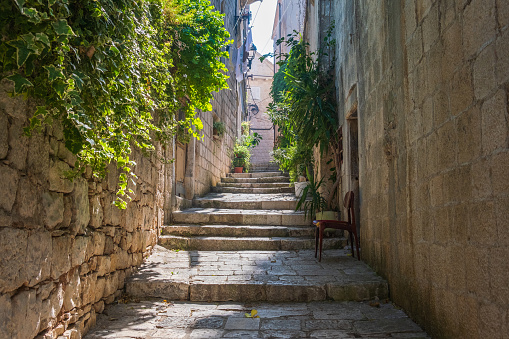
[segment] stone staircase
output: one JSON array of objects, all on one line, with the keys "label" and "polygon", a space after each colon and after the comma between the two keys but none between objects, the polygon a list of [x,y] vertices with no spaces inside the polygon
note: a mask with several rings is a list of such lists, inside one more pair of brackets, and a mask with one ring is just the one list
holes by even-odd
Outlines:
[{"label": "stone staircase", "polygon": [[387,284],[364,264],[348,256],[347,251],[341,249],[347,244],[341,232],[324,239],[324,257],[319,264],[314,257],[314,228],[302,211],[295,211],[297,201],[287,175],[280,172],[255,172],[228,175],[214,188],[212,193],[193,201],[193,207],[173,214],[173,225],[164,226],[155,252],[126,284],[126,292],[134,298],[162,298],[170,300],[211,301],[300,301],[333,300],[364,300],[376,297],[387,298]]},{"label": "stone staircase", "polygon": [[[229,251],[252,250],[297,250],[314,248],[314,230],[310,225],[310,220],[305,218],[302,211],[295,212],[297,200],[290,185],[288,176],[280,172],[256,172],[252,173],[228,174],[214,190],[214,192],[202,198],[194,199],[193,208],[174,213],[173,219],[174,225],[163,227],[162,233],[159,244],[168,249],[191,250],[214,250]],[[341,237],[325,239],[324,248],[339,248],[345,246],[345,239]],[[232,186],[233,192],[224,190]]]}]

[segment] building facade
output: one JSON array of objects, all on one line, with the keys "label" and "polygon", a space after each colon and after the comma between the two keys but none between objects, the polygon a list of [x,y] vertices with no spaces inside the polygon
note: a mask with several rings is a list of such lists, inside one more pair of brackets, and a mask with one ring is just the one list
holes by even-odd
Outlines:
[{"label": "building facade", "polygon": [[271,102],[272,98],[270,93],[273,79],[273,64],[269,59],[265,59],[260,63],[261,54],[256,52],[250,72],[248,72],[248,84],[247,88],[248,108],[248,120],[250,123],[251,131],[257,133],[262,136],[262,140],[252,151],[252,155],[251,159],[252,169],[269,169],[272,158],[271,153],[274,147],[275,129],[267,113],[267,105]]},{"label": "building facade", "polygon": [[509,58],[509,2],[500,0],[372,1],[339,1],[331,1],[308,1],[305,37],[313,47],[322,29],[323,13],[329,10],[335,22],[336,85],[339,105],[338,116],[342,125],[344,161],[342,169],[342,193],[352,190],[357,193],[363,259],[389,281],[391,298],[406,311],[435,338],[503,338],[509,333],[509,230],[508,226],[509,204],[509,116],[508,112]]}]

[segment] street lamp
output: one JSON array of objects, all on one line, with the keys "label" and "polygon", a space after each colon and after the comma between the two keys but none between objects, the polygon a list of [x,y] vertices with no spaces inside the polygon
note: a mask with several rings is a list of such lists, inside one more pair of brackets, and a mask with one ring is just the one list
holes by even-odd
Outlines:
[{"label": "street lamp", "polygon": [[250,51],[249,49],[247,60],[248,58],[248,68],[251,69],[252,65],[252,61],[253,61],[256,55],[257,48],[256,47],[253,42],[251,45]]}]

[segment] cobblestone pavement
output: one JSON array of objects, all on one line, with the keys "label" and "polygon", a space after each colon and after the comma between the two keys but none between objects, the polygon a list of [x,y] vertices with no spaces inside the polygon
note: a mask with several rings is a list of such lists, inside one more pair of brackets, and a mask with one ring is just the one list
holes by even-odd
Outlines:
[{"label": "cobblestone pavement", "polygon": [[192,282],[229,282],[233,281],[256,282],[284,281],[302,284],[310,283],[341,282],[382,281],[365,263],[349,256],[349,250],[324,250],[322,262],[318,262],[314,257],[314,250],[286,251],[173,251],[157,246],[154,252],[140,268],[140,273],[146,273],[146,276],[140,276],[135,279],[154,279],[161,278],[179,281],[184,280]]},{"label": "cobblestone pavement", "polygon": [[374,273],[365,263],[349,256],[346,250],[325,250],[320,264],[314,257],[314,250],[286,251],[173,251],[157,246],[154,252],[141,267],[139,271],[127,283],[127,293],[139,298],[148,297],[163,297],[178,300],[206,301],[210,300],[219,301],[235,300],[240,301],[312,301],[333,299],[338,300],[365,300],[378,296],[384,299],[387,295],[387,283]]},{"label": "cobblestone pavement", "polygon": [[[378,307],[372,306],[377,304],[366,302],[324,302],[271,304],[267,303],[213,303],[146,301],[108,306],[103,314],[99,315],[96,327],[84,339],[115,338],[124,339],[128,338],[165,339],[184,338],[188,339],[209,338],[330,338],[429,338],[425,332],[406,316],[404,312],[396,308],[391,304],[380,303]],[[259,318],[247,318],[244,313],[251,313],[252,310],[257,310]]]}]

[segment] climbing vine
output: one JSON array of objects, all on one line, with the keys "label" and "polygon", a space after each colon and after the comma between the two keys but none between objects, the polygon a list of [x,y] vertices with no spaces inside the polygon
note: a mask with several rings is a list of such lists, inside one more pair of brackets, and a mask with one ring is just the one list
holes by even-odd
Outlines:
[{"label": "climbing vine", "polygon": [[[14,83],[12,94],[35,98],[39,104],[33,113],[25,133],[30,134],[57,119],[63,125],[66,148],[78,156],[75,175],[89,165],[96,176],[103,176],[107,167],[113,160],[122,169],[119,180],[120,187],[115,205],[124,209],[131,193],[127,189],[127,179],[136,177],[131,169],[135,164],[130,157],[133,146],[145,151],[153,151],[155,138],[165,141],[181,129],[198,138],[202,123],[195,115],[196,108],[209,112],[212,92],[227,88],[225,69],[219,58],[229,56],[224,51],[229,35],[223,24],[222,15],[214,11],[208,0],[0,0],[0,79],[7,78]],[[175,112],[180,110],[185,113],[185,119],[175,120]]]}]

